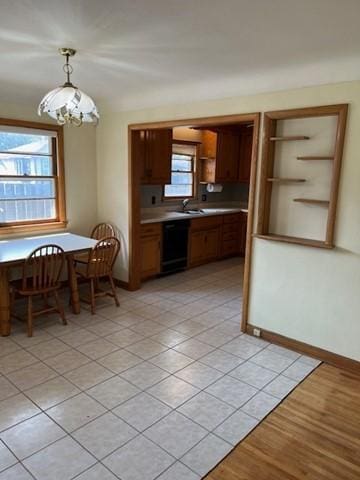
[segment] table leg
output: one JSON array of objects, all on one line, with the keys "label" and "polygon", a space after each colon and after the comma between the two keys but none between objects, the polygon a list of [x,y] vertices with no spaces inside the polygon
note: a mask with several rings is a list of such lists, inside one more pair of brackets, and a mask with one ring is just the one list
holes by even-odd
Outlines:
[{"label": "table leg", "polygon": [[68,281],[70,290],[71,300],[72,309],[74,314],[80,314],[80,300],[79,295],[77,278],[74,266],[74,260],[73,255],[67,255],[68,269]]},{"label": "table leg", "polygon": [[0,267],[0,336],[6,336],[10,335],[11,331],[10,316],[10,300],[9,289],[8,272],[6,267]]}]

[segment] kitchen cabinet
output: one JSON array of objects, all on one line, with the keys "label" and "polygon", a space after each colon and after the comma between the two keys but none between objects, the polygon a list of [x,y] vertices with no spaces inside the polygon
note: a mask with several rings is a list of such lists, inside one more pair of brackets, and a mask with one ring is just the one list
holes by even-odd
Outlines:
[{"label": "kitchen cabinet", "polygon": [[222,221],[222,216],[213,216],[215,217],[210,217],[198,219],[194,219],[191,221],[191,225],[189,241],[189,267],[209,262],[216,259],[219,255],[220,233],[220,228]]},{"label": "kitchen cabinet", "polygon": [[161,263],[161,241],[162,223],[155,224],[143,225],[141,227],[141,236],[140,240],[141,250],[141,278],[143,279],[154,276],[160,273]]},{"label": "kitchen cabinet", "polygon": [[238,177],[238,181],[244,183],[250,183],[251,162],[252,156],[253,134],[253,127],[244,127],[240,137],[239,162]]},{"label": "kitchen cabinet", "polygon": [[201,181],[208,183],[217,183],[215,182],[228,183],[238,181],[238,168],[240,141],[238,133],[231,131],[219,131],[217,133],[205,130],[202,134],[201,160],[202,164],[201,171]]},{"label": "kitchen cabinet", "polygon": [[219,241],[219,228],[218,227],[214,228],[197,232],[192,232],[190,235],[190,253],[189,266],[197,265],[202,263],[206,263],[216,259],[218,257]]},{"label": "kitchen cabinet", "polygon": [[244,211],[240,213],[234,214],[224,215],[223,223],[221,231],[221,236],[220,257],[225,258],[223,257],[238,255],[244,256],[245,254],[246,241],[247,223],[247,215]]},{"label": "kitchen cabinet", "polygon": [[217,182],[236,182],[238,178],[239,149],[239,134],[232,132],[218,132],[217,147],[216,170],[215,176]]},{"label": "kitchen cabinet", "polygon": [[229,215],[224,215],[222,230],[221,241],[220,256],[225,257],[239,254],[240,250],[239,238],[240,226],[240,214],[231,214]]},{"label": "kitchen cabinet", "polygon": [[171,179],[172,138],[172,129],[150,129],[135,132],[133,147],[135,159],[139,162],[141,173],[141,184],[164,185],[170,183]]}]

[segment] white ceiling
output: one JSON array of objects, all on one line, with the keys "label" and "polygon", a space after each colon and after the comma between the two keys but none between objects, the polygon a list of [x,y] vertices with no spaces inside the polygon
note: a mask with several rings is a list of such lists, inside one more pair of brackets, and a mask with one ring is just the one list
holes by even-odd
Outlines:
[{"label": "white ceiling", "polygon": [[78,49],[78,54],[72,61],[74,69],[73,82],[93,97],[102,108],[128,109],[212,98],[216,98],[316,84],[360,79],[360,0],[59,0],[0,0],[0,100],[8,102],[30,102],[37,104],[46,92],[63,82],[62,59],[57,53],[57,47],[68,46]]}]

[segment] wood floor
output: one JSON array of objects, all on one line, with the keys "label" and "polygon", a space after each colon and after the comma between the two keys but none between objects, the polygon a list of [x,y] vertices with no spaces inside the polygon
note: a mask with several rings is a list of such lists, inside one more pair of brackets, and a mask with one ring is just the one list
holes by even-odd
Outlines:
[{"label": "wood floor", "polygon": [[321,365],[272,413],[242,442],[234,449],[232,453],[207,476],[206,480],[345,480],[360,480],[360,376],[328,365]]}]

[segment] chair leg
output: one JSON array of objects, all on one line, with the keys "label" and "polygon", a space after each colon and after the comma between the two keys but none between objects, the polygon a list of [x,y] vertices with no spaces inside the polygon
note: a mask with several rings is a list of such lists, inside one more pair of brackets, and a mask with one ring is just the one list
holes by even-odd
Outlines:
[{"label": "chair leg", "polygon": [[33,315],[32,306],[33,300],[31,295],[29,296],[28,297],[28,303],[27,322],[27,333],[28,337],[32,337],[33,335]]},{"label": "chair leg", "polygon": [[109,276],[109,279],[113,296],[117,307],[121,306],[117,296],[116,291],[115,285],[111,273]]},{"label": "chair leg", "polygon": [[54,294],[54,296],[57,309],[58,312],[61,318],[64,325],[67,325],[67,321],[65,315],[64,310],[60,301],[59,296],[57,291],[55,289]]},{"label": "chair leg", "polygon": [[95,314],[95,291],[94,280],[92,277],[90,280],[90,288],[91,306],[91,313],[94,314]]}]

